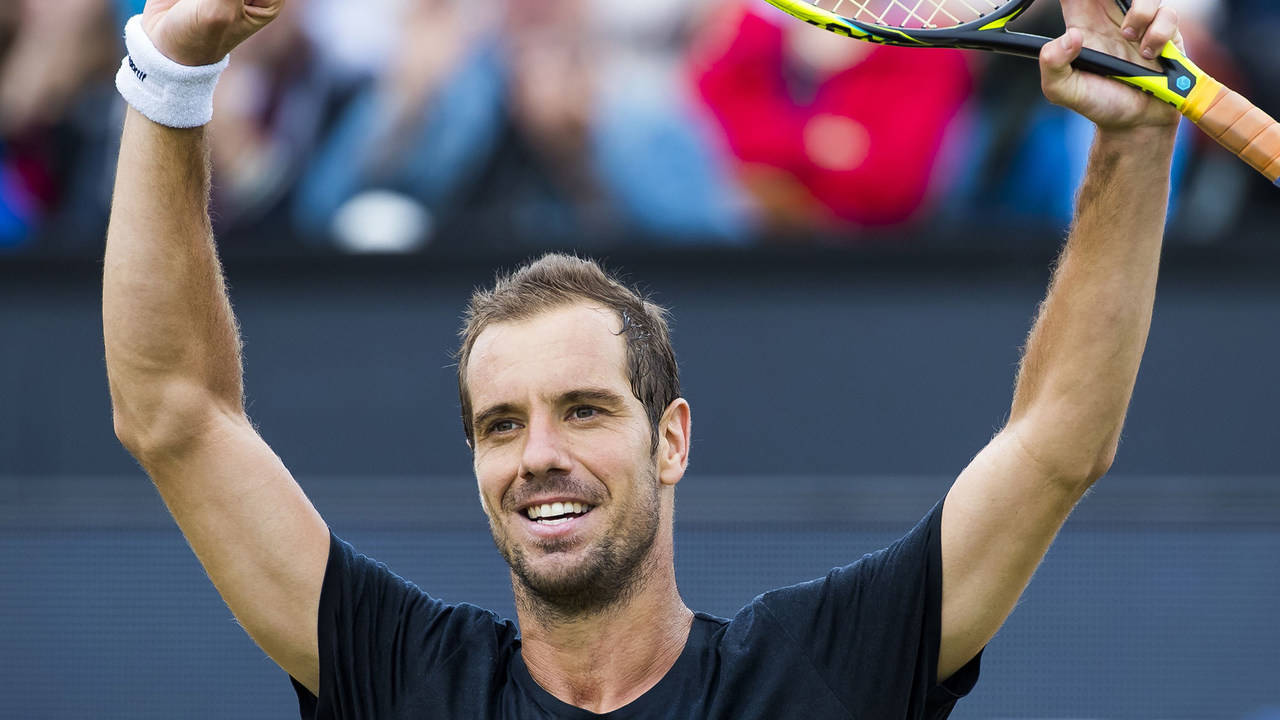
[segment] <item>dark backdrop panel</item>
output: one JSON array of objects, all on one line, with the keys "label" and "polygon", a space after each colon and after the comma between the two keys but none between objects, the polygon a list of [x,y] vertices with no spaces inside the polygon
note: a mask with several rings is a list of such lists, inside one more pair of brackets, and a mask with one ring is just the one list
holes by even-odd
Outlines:
[{"label": "dark backdrop panel", "polygon": [[[828,262],[630,259],[630,274],[675,310],[675,341],[694,418],[694,473],[956,473],[1001,423],[1008,406],[1019,348],[1043,290],[1047,270],[1035,263],[986,264],[974,260],[940,265],[901,260],[857,261],[846,259]],[[251,414],[285,461],[299,474],[467,474],[470,459],[462,440],[452,358],[458,317],[470,288],[491,277],[491,267],[455,262],[442,268],[419,260],[277,266],[266,261],[231,267],[229,275],[246,342],[247,387]],[[1185,259],[1165,272],[1150,343],[1116,470],[1131,473],[1192,474],[1274,474],[1280,472],[1280,448],[1274,411],[1280,404],[1273,368],[1280,351],[1280,290],[1273,265],[1199,266]],[[40,272],[0,269],[0,473],[29,475],[121,473],[133,467],[112,437],[102,359],[97,268],[71,265]]]}]

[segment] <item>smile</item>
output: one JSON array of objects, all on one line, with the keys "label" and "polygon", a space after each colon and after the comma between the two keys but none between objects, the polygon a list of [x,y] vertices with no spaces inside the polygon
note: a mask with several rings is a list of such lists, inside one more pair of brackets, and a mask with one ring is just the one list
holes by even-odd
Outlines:
[{"label": "smile", "polygon": [[593,506],[577,502],[555,502],[529,506],[523,510],[524,514],[531,520],[544,525],[556,525],[568,522],[591,511]]}]

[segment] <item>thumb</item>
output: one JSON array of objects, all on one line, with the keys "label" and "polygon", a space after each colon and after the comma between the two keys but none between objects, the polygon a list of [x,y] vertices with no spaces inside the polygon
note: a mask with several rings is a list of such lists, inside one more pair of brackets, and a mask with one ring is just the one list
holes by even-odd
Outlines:
[{"label": "thumb", "polygon": [[1062,36],[1045,44],[1040,51],[1039,60],[1041,71],[1042,89],[1049,100],[1058,102],[1066,92],[1067,86],[1076,72],[1070,64],[1079,56],[1083,46],[1083,35],[1078,28],[1068,28]]}]

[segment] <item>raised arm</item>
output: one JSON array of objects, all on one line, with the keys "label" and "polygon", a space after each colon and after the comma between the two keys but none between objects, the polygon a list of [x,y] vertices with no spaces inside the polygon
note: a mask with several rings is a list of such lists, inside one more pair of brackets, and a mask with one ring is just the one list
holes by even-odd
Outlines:
[{"label": "raised arm", "polygon": [[[1138,0],[1125,18],[1110,0],[1061,0],[1068,34],[1046,46],[1040,58],[1044,90],[1049,100],[1077,111],[1097,123],[1097,132],[1071,233],[1025,348],[1008,423],[959,476],[946,499],[942,519],[943,592],[939,680],[950,676],[979,652],[1005,621],[1072,507],[1112,463],[1149,329],[1166,213],[1169,168],[1178,118],[1176,111],[1118,83],[1070,69],[1082,43],[1142,62],[1139,48],[1161,48],[1176,32],[1176,17],[1155,0]],[[1135,42],[1125,41],[1121,28],[1134,30]]]},{"label": "raised arm", "polygon": [[[201,562],[238,621],[275,661],[313,692],[318,688],[317,612],[328,547],[328,529],[282,463],[263,442],[246,417],[243,403],[239,336],[215,250],[208,214],[209,177],[208,150],[202,128],[178,130],[160,126],[131,109],[125,124],[105,258],[103,312],[106,356],[116,434],[147,471]],[[276,15],[283,0],[149,0],[143,25],[159,50],[172,59],[191,66],[213,63]]]}]

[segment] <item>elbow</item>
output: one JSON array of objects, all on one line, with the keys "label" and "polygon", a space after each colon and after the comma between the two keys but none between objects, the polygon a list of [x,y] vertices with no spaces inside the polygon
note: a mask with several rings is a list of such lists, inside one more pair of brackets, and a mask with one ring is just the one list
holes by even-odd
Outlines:
[{"label": "elbow", "polygon": [[1059,475],[1063,482],[1074,488],[1082,495],[1089,490],[1092,486],[1109,472],[1116,456],[1113,448],[1110,452],[1103,451],[1094,456],[1081,458],[1078,462],[1074,463]]},{"label": "elbow", "polygon": [[180,445],[175,433],[169,430],[161,423],[139,419],[117,407],[113,409],[113,423],[115,435],[120,444],[136,459],[146,465],[146,459],[164,453],[165,448]]},{"label": "elbow", "polygon": [[1065,459],[1050,466],[1051,470],[1049,476],[1065,489],[1072,491],[1077,495],[1082,496],[1099,480],[1109,471],[1114,458],[1114,454],[1109,455],[1104,453],[1094,457],[1081,457],[1077,459]]},{"label": "elbow", "polygon": [[143,402],[131,402],[127,399],[113,396],[112,418],[115,435],[123,447],[145,467],[158,458],[176,456],[196,444],[216,427],[216,418],[228,415],[215,399],[200,391],[174,386],[167,389]]},{"label": "elbow", "polygon": [[1114,445],[1109,451],[1104,450],[1091,454],[1085,454],[1075,457],[1063,458],[1049,466],[1052,468],[1051,476],[1067,489],[1081,497],[1110,470],[1115,458]]},{"label": "elbow", "polygon": [[1083,478],[1083,482],[1086,490],[1108,473],[1114,464],[1118,449],[1119,437],[1117,432],[1114,436],[1105,441],[1100,449],[1092,456],[1091,461],[1085,465],[1086,472]]},{"label": "elbow", "polygon": [[1105,437],[1090,439],[1081,438],[1078,433],[1063,433],[1055,430],[1056,424],[1039,424],[1025,422],[1007,426],[1006,431],[1014,437],[1022,452],[1044,477],[1053,479],[1056,483],[1082,494],[1109,472],[1114,463],[1118,449],[1119,431],[1109,434]]},{"label": "elbow", "polygon": [[1074,458],[1073,468],[1075,472],[1074,476],[1082,486],[1082,490],[1087,490],[1110,471],[1116,459],[1120,437],[1121,427],[1119,423],[1111,431],[1094,438],[1092,444],[1086,443],[1081,447],[1082,453]]}]

